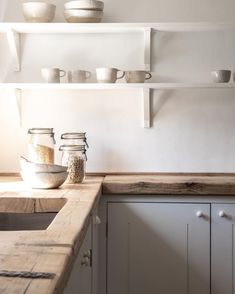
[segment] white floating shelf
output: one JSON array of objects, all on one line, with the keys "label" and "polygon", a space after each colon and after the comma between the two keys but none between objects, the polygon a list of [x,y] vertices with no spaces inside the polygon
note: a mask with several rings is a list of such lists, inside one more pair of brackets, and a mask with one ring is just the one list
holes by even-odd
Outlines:
[{"label": "white floating shelf", "polygon": [[25,90],[119,90],[138,89],[142,91],[143,103],[143,128],[150,128],[151,126],[150,99],[152,90],[183,89],[217,89],[219,88],[224,89],[235,88],[235,83],[220,83],[216,84],[210,83],[203,83],[199,84],[195,83],[142,83],[137,84],[133,83],[122,83],[110,84],[92,83],[76,84],[62,83],[58,84],[36,83],[0,83],[0,90],[8,90],[11,96],[13,95],[15,97],[19,118],[20,126],[22,123],[22,113],[21,109],[22,97],[22,91]]},{"label": "white floating shelf", "polygon": [[175,23],[26,23],[23,22],[19,23],[0,23],[0,33],[4,33],[7,34],[10,52],[11,52],[15,71],[20,71],[21,62],[20,47],[20,38],[21,34],[69,34],[92,33],[123,33],[144,32],[144,48],[145,46],[144,55],[144,59],[145,69],[150,72],[151,68],[151,33],[160,31],[167,32],[195,32],[229,30],[235,30],[235,22],[229,23],[213,23],[209,22],[185,23],[173,22]]},{"label": "white floating shelf", "polygon": [[62,83],[58,84],[36,83],[0,83],[0,89],[8,89],[31,90],[104,90],[141,89],[189,89],[196,88],[200,89],[227,88],[235,88],[235,83],[117,83],[113,84],[103,83]]},{"label": "white floating shelf", "polygon": [[13,30],[18,33],[47,34],[54,33],[111,33],[118,32],[116,33],[129,32],[140,32],[146,29],[153,29],[153,31],[178,32],[208,31],[227,30],[235,30],[235,22],[225,23],[199,22],[191,23],[193,22],[180,23],[182,22],[164,23],[94,23],[30,23],[26,23],[23,22],[19,23],[0,23],[0,32],[5,33],[9,30]]}]

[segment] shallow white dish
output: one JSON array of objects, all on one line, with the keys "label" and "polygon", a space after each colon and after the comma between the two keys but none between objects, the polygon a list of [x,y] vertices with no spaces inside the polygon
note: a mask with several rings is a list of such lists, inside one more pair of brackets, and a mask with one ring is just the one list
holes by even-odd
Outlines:
[{"label": "shallow white dish", "polygon": [[68,9],[64,11],[64,15],[67,22],[72,23],[96,23],[100,22],[103,16],[103,11],[87,10],[72,9]]},{"label": "shallow white dish", "polygon": [[52,4],[41,2],[27,2],[22,4],[23,13],[24,17],[27,22],[38,22],[43,23],[52,22],[54,18],[55,14],[56,6]]},{"label": "shallow white dish", "polygon": [[64,4],[65,9],[76,9],[93,10],[102,11],[104,8],[104,3],[102,1],[90,0],[79,0],[77,1],[70,1]]},{"label": "shallow white dish", "polygon": [[30,187],[36,189],[54,189],[59,187],[66,181],[68,174],[68,172],[50,173],[35,173],[25,170],[21,170],[20,174],[25,183]]},{"label": "shallow white dish", "polygon": [[21,156],[20,158],[20,162],[21,170],[26,171],[30,171],[35,173],[38,172],[53,172],[51,173],[60,172],[65,172],[67,171],[67,167],[59,165],[51,164],[46,164],[36,163],[32,162]]}]

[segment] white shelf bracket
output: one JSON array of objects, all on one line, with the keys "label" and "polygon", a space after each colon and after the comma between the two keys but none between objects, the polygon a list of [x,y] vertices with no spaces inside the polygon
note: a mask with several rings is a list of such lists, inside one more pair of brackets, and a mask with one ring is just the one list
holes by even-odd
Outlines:
[{"label": "white shelf bracket", "polygon": [[151,89],[147,88],[143,88],[145,89],[142,89],[143,93],[143,119],[144,117],[143,126],[145,128],[150,128],[151,126],[151,108],[150,104],[151,94]]},{"label": "white shelf bracket", "polygon": [[20,89],[14,88],[16,89],[9,89],[11,96],[15,101],[16,109],[18,116],[18,121],[21,128],[22,124],[22,90]]},{"label": "white shelf bracket", "polygon": [[152,28],[145,28],[144,31],[144,58],[145,70],[147,71],[151,71],[151,40],[152,32]]},{"label": "white shelf bracket", "polygon": [[20,71],[21,69],[20,62],[21,64],[20,55],[20,33],[18,33],[15,31],[11,29],[7,30],[7,38],[11,55],[12,57],[14,69],[14,71]]}]

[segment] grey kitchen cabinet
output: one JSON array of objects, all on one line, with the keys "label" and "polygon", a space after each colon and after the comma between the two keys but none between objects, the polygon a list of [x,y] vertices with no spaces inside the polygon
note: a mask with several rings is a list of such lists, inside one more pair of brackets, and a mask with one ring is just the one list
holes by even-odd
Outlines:
[{"label": "grey kitchen cabinet", "polygon": [[235,223],[235,204],[212,204],[211,232],[211,282],[212,294],[233,294],[235,290],[235,261],[234,257],[235,251],[235,238],[234,240],[235,233],[234,229]]},{"label": "grey kitchen cabinet", "polygon": [[96,210],[91,217],[89,226],[87,230],[86,235],[84,239],[81,247],[75,260],[69,279],[65,288],[63,294],[97,294],[98,292],[98,238],[99,226],[101,222],[98,216],[98,210]]},{"label": "grey kitchen cabinet", "polygon": [[63,292],[63,294],[92,294],[92,275],[91,258],[92,250],[91,252],[92,246],[92,224],[90,223],[85,237],[82,245],[79,251],[73,266],[69,279],[65,288]]},{"label": "grey kitchen cabinet", "polygon": [[107,294],[157,294],[155,293],[164,294],[210,294],[210,204],[172,203],[160,203],[108,202],[107,217],[108,228],[107,231],[107,267],[106,271],[107,277]]}]

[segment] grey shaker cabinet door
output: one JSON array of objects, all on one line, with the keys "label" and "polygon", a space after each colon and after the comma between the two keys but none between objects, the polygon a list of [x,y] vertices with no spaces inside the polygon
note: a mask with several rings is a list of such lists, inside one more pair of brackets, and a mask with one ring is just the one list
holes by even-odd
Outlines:
[{"label": "grey shaker cabinet door", "polygon": [[91,224],[90,224],[86,234],[85,238],[74,263],[69,279],[65,288],[63,292],[63,294],[92,294],[92,269],[88,263],[86,264],[81,264],[85,262],[84,258],[84,254],[87,254],[88,252],[92,247],[92,233]]},{"label": "grey shaker cabinet door", "polygon": [[235,275],[235,264],[234,260],[235,248],[235,238],[234,240],[235,232],[234,228],[235,224],[235,204],[213,204],[212,207],[212,235],[211,233],[212,241],[211,239],[212,253],[211,257],[212,267],[211,265],[212,271],[211,275],[212,283],[212,294],[231,294],[235,293],[235,281],[234,283]]},{"label": "grey shaker cabinet door", "polygon": [[[108,226],[107,271],[107,294],[193,294],[210,294],[210,204],[147,203],[108,203]],[[197,216],[197,212],[203,212],[202,218]]]}]

